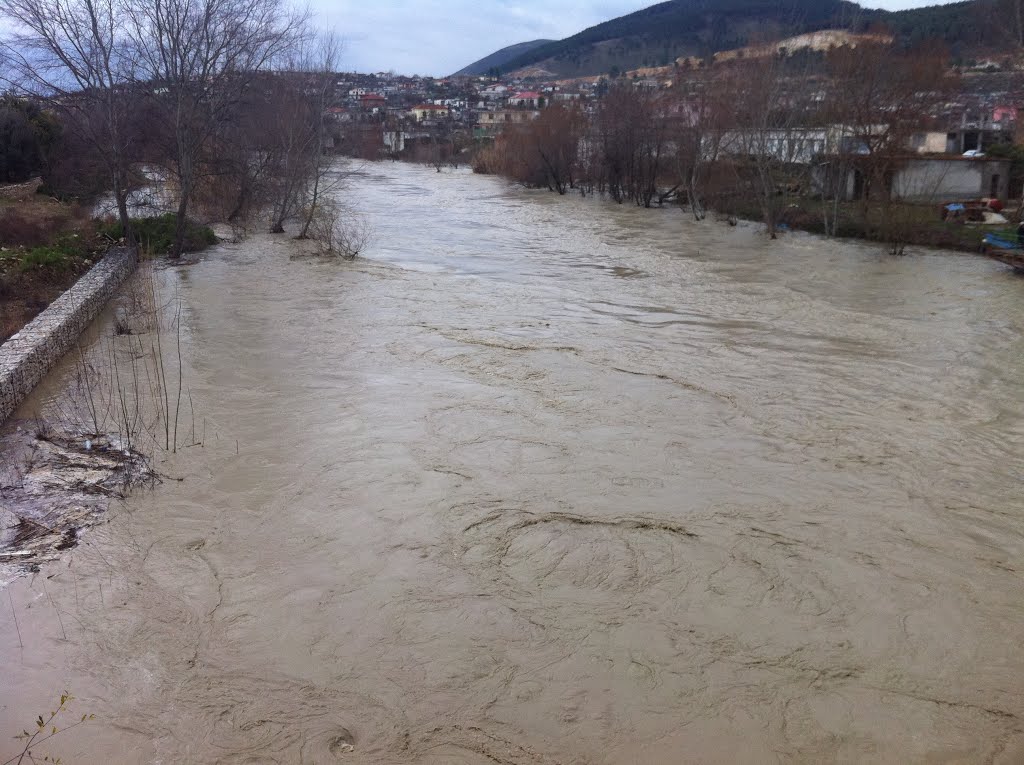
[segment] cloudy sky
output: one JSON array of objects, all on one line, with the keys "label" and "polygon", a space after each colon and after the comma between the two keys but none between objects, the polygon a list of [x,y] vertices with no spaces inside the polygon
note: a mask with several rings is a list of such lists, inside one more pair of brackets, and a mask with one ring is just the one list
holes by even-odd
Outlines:
[{"label": "cloudy sky", "polygon": [[[403,74],[447,75],[507,45],[539,38],[562,39],[595,24],[654,4],[657,0],[312,0],[322,22],[336,28],[345,41],[344,69],[364,72],[393,70]],[[893,10],[935,4],[937,0],[872,0],[861,4]]]}]

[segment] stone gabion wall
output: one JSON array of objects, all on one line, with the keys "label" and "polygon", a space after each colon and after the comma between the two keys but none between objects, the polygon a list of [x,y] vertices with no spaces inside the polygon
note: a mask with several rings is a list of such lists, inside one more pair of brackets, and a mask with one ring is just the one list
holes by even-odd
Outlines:
[{"label": "stone gabion wall", "polygon": [[0,346],[0,424],[7,420],[26,397],[60,358],[75,344],[82,332],[105,305],[116,290],[137,266],[137,252],[132,248],[115,247],[73,286],[31,322]]},{"label": "stone gabion wall", "polygon": [[12,184],[0,186],[0,198],[7,199],[26,199],[36,194],[42,183],[42,178],[35,178],[26,182],[18,184]]}]

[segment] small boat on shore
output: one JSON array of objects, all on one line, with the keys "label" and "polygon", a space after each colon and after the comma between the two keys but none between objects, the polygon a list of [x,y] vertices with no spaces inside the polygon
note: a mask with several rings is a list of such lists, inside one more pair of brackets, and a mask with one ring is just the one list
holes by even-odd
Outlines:
[{"label": "small boat on shore", "polygon": [[1018,271],[1024,273],[1024,248],[1020,244],[1000,235],[989,233],[984,236],[981,249],[984,254],[1005,264],[1009,265]]}]

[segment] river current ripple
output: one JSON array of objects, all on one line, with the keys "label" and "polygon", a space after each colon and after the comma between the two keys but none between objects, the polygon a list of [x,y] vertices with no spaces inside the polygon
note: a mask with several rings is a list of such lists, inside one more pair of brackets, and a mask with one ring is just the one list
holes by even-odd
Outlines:
[{"label": "river current ripple", "polygon": [[[353,264],[297,256],[294,243],[266,236],[217,247],[190,266],[159,271],[163,288],[183,301],[185,374],[207,441],[163,461],[162,472],[185,479],[135,493],[60,562],[8,587],[20,618],[20,641],[6,604],[0,611],[3,656],[0,731],[17,732],[66,687],[98,719],[69,732],[57,750],[69,763],[506,763],[1003,763],[1024,763],[1024,281],[997,264],[969,256],[922,252],[894,260],[875,247],[795,235],[770,243],[753,227],[690,222],[679,210],[645,210],[512,188],[496,178],[382,163],[360,171],[346,193],[375,229],[375,243]],[[72,370],[53,373],[22,414],[58,397]]]}]

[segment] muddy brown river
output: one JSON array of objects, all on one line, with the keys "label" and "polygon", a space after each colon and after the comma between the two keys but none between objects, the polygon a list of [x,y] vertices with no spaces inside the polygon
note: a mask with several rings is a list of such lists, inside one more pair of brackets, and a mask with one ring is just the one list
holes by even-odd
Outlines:
[{"label": "muddy brown river", "polygon": [[[0,762],[19,750],[11,739],[66,688],[76,696],[72,712],[97,718],[56,737],[48,751],[71,763],[391,763],[468,764],[1023,763],[1024,730],[1024,280],[984,258],[936,253],[892,259],[875,247],[795,235],[770,243],[754,227],[692,222],[677,210],[646,210],[511,188],[496,178],[381,163],[354,180],[350,194],[375,229],[375,243],[354,263],[295,257],[289,240],[259,237],[206,252],[195,265],[158,270],[159,283],[182,304],[184,370],[205,443],[159,459],[166,481],[119,504],[62,559],[0,592]],[[59,398],[72,372],[53,373],[21,416]]]}]

